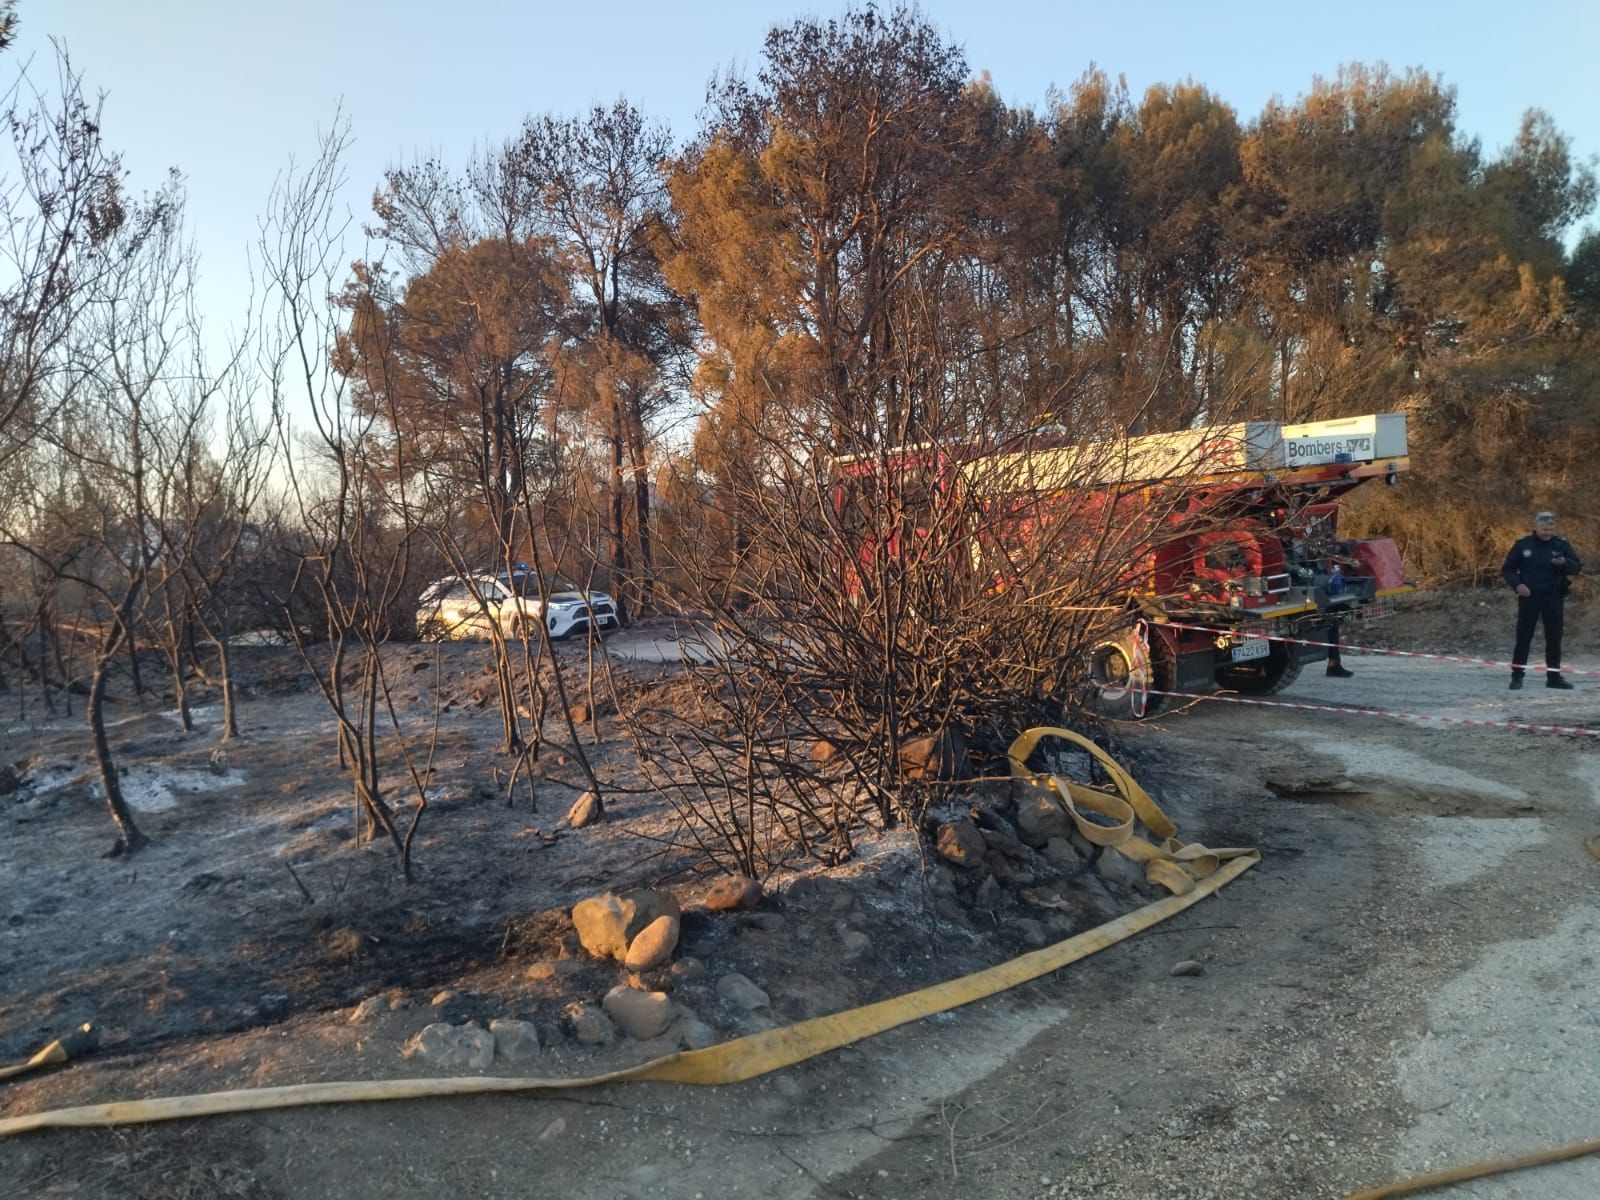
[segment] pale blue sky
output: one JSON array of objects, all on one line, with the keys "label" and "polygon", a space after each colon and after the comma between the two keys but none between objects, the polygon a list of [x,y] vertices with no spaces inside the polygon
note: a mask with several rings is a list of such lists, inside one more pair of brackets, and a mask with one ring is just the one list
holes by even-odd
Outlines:
[{"label": "pale blue sky", "polygon": [[[8,79],[30,55],[44,80],[53,72],[48,38],[62,38],[89,85],[107,96],[102,125],[110,144],[122,150],[136,190],[156,185],[171,165],[187,178],[192,226],[206,279],[201,297],[214,331],[236,322],[246,276],[246,250],[274,177],[293,156],[305,161],[342,100],[355,134],[348,201],[360,218],[385,166],[430,152],[459,167],[475,146],[507,138],[527,114],[574,113],[623,95],[685,139],[693,130],[710,75],[727,67],[756,69],[765,30],[803,14],[838,15],[844,6],[691,0],[679,4],[378,0],[20,0],[21,38],[0,66]],[[1068,86],[1091,62],[1125,77],[1136,95],[1150,84],[1191,77],[1209,86],[1249,120],[1273,94],[1289,100],[1351,61],[1425,67],[1458,89],[1460,126],[1492,150],[1505,145],[1530,105],[1548,110],[1582,159],[1600,154],[1600,23],[1592,0],[1550,0],[1538,5],[1489,0],[1298,3],[1294,0],[1165,0],[1143,3],[926,0],[920,10],[964,50],[972,72],[987,71],[1008,103],[1041,106],[1051,85]]]}]

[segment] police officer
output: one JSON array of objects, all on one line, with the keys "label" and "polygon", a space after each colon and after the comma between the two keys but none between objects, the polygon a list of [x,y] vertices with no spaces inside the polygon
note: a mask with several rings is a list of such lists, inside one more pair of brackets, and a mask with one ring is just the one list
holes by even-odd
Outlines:
[{"label": "police officer", "polygon": [[1574,686],[1563,678],[1560,669],[1564,598],[1570,586],[1570,579],[1581,571],[1581,563],[1566,540],[1556,535],[1556,517],[1549,511],[1536,513],[1532,534],[1520,538],[1508,553],[1501,573],[1519,597],[1510,689],[1522,689],[1525,666],[1536,624],[1543,623],[1548,688],[1568,690]]}]

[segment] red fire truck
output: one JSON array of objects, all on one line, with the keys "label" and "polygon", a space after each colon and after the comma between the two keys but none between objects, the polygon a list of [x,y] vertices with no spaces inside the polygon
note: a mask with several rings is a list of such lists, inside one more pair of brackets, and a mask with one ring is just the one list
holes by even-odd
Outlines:
[{"label": "red fire truck", "polygon": [[[1386,598],[1409,589],[1398,550],[1392,539],[1343,540],[1338,533],[1339,504],[1352,490],[1377,479],[1392,485],[1409,466],[1404,414],[1379,414],[1299,424],[1258,421],[1086,446],[1058,435],[1010,451],[914,447],[877,461],[839,460],[835,478],[900,471],[913,462],[927,480],[929,461],[939,458],[934,480],[959,477],[985,495],[1005,494],[1009,481],[1026,481],[1036,507],[1055,479],[1071,481],[1076,512],[1123,505],[1161,506],[1162,522],[1127,555],[1125,619],[1093,651],[1090,674],[1104,710],[1142,716],[1159,708],[1165,692],[1194,693],[1223,689],[1250,695],[1268,695],[1292,683],[1305,663],[1327,658],[1325,643],[1340,641],[1341,627],[1379,612]],[[893,555],[907,554],[905,533],[896,533],[888,546]],[[1014,541],[1029,536],[1020,521],[1012,525]]]}]

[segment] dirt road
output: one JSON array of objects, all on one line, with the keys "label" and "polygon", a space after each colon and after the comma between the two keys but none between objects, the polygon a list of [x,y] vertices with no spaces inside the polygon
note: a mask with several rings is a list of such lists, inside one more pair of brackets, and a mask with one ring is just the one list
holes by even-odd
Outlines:
[{"label": "dirt road", "polygon": [[[1385,717],[1205,703],[1123,731],[1129,765],[1192,839],[1262,848],[1263,862],[1215,897],[1125,944],[1016,991],[744,1085],[710,1090],[631,1085],[545,1096],[288,1111],[126,1131],[59,1134],[0,1143],[0,1194],[173,1197],[969,1197],[1336,1197],[1399,1175],[1598,1136],[1600,868],[1581,843],[1600,827],[1600,754],[1591,736],[1401,722]],[[112,935],[156,958],[199,938],[204,908],[226,923],[250,861],[266,853],[285,901],[241,903],[239,921],[261,921],[295,898],[277,856],[343,829],[341,800],[306,807],[320,780],[291,777],[260,794],[237,863],[197,858],[185,832],[225,802],[184,796],[167,775],[170,831],[141,867],[94,883],[94,919],[116,927],[107,905],[187,901],[180,926],[95,933],[73,904],[95,864],[61,839],[24,843],[46,820],[99,821],[93,811],[33,809],[13,829],[14,914],[1,945],[13,979],[48,977],[38,953],[74,954],[49,1000],[60,1015],[139,967],[96,951]],[[226,997],[195,961],[175,973],[140,1050],[0,1093],[4,1115],[88,1099],[407,1071],[393,1029],[347,1025],[349,994],[321,966],[288,1020],[212,1021]],[[392,1021],[425,1021],[444,910],[482,942],[484,966],[470,983],[487,993],[524,935],[494,917],[586,880],[591,888],[636,854],[621,841],[576,843],[571,865],[527,839],[510,843],[521,858],[477,864],[470,894],[454,883],[375,891],[350,927],[384,934],[377,967],[424,998]],[[1600,727],[1600,675],[1571,692],[1506,692],[1499,671],[1350,655],[1356,678],[1339,682],[1309,671],[1282,700],[1446,717]],[[1579,1199],[1600,1194],[1600,1159],[1442,1192],[1450,1197]],[[879,954],[871,974],[951,974],[970,967],[973,955],[948,930]],[[231,968],[251,996],[309,974],[259,932]],[[446,790],[437,821],[472,820],[515,840],[531,816]],[[553,1047],[534,1068],[538,1074],[577,1076],[612,1063],[569,1043]],[[836,994],[806,994],[805,959],[783,985],[817,1012],[858,1002],[848,983],[819,975]],[[172,736],[156,718],[126,726],[129,738],[175,765]],[[283,741],[264,732],[235,752],[234,769],[266,780],[265,749]],[[0,984],[0,1024],[18,1025],[37,994]],[[315,715],[305,697],[289,696],[278,719],[291,731]],[[345,931],[308,923],[305,936],[342,945]],[[1172,977],[1170,967],[1189,958],[1205,964],[1201,976]],[[326,908],[334,874],[307,876]],[[196,1011],[180,1039],[174,1023],[186,1002]],[[751,946],[770,935],[736,930]]]},{"label": "dirt road", "polygon": [[[1381,718],[1212,705],[1166,718],[1133,734],[1144,772],[1189,832],[1210,843],[1253,842],[1265,852],[1261,866],[1215,898],[1129,944],[1071,969],[1038,989],[1040,1002],[1059,1005],[1060,1019],[984,1079],[920,1115],[917,1139],[890,1146],[819,1193],[838,1196],[1335,1197],[1394,1177],[1600,1136],[1600,868],[1581,843],[1600,827],[1600,748],[1592,738],[1406,724]],[[1423,714],[1600,727],[1600,678],[1568,694],[1535,687],[1508,695],[1501,673],[1412,660],[1349,658],[1357,678],[1337,681],[1308,673],[1282,700]],[[1600,1195],[1600,1160],[1591,1159],[1439,1192],[1449,1197],[1580,1199]],[[1191,957],[1207,965],[1200,978],[1171,978],[1169,967]]]}]

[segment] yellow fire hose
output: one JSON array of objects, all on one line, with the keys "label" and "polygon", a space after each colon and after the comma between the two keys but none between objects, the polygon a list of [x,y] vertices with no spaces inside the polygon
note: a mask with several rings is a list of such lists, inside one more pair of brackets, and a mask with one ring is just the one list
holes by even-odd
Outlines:
[{"label": "yellow fire hose", "polygon": [[[1046,774],[1032,778],[1058,798],[1088,835],[1141,861],[1173,894],[1094,929],[988,969],[895,998],[697,1050],[672,1054],[637,1066],[589,1078],[469,1077],[305,1084],[81,1106],[0,1119],[0,1138],[44,1128],[111,1126],[322,1104],[545,1090],[569,1090],[620,1081],[650,1081],[702,1085],[737,1083],[786,1067],[921,1018],[960,1007],[1040,977],[1115,944],[1181,912],[1216,891],[1260,860],[1253,850],[1208,851],[1175,843],[1173,824],[1115,762],[1086,740],[1065,729],[1032,729],[1009,747],[1014,775],[1028,775],[1022,762],[1042,738],[1053,735],[1087,748],[1105,766],[1123,799]],[[1133,814],[1164,841],[1160,848],[1132,835]],[[1084,807],[1117,821],[1110,827],[1081,817]]]},{"label": "yellow fire hose", "polygon": [[1352,1194],[1346,1200],[1386,1200],[1390,1197],[1412,1194],[1484,1177],[1578,1158],[1600,1151],[1600,1139],[1505,1159],[1452,1168],[1384,1185]]},{"label": "yellow fire hose", "polygon": [[[1027,730],[1007,749],[1013,777],[1031,779],[1066,809],[1082,837],[1094,844],[1115,850],[1144,866],[1148,881],[1180,896],[1216,872],[1223,862],[1255,854],[1253,850],[1237,848],[1209,849],[1197,843],[1186,845],[1176,839],[1176,826],[1120,765],[1092,741],[1070,730],[1053,727],[1037,727]],[[1045,738],[1064,740],[1088,752],[1099,762],[1117,791],[1115,795],[1058,776],[1030,773],[1024,762]],[[1134,831],[1135,818],[1160,840],[1159,844],[1142,839]],[[1084,811],[1096,813],[1111,823],[1089,820]]]},{"label": "yellow fire hose", "polygon": [[1117,943],[1192,906],[1252,866],[1259,858],[1253,854],[1236,859],[1185,894],[1160,900],[1099,927],[990,969],[888,1000],[697,1050],[673,1054],[627,1069],[587,1078],[470,1077],[305,1084],[73,1107],[0,1120],[0,1137],[46,1128],[127,1125],[193,1117],[321,1104],[541,1090],[569,1090],[624,1080],[708,1084],[736,1083],[785,1067],[916,1020],[982,999],[1046,974]]}]

